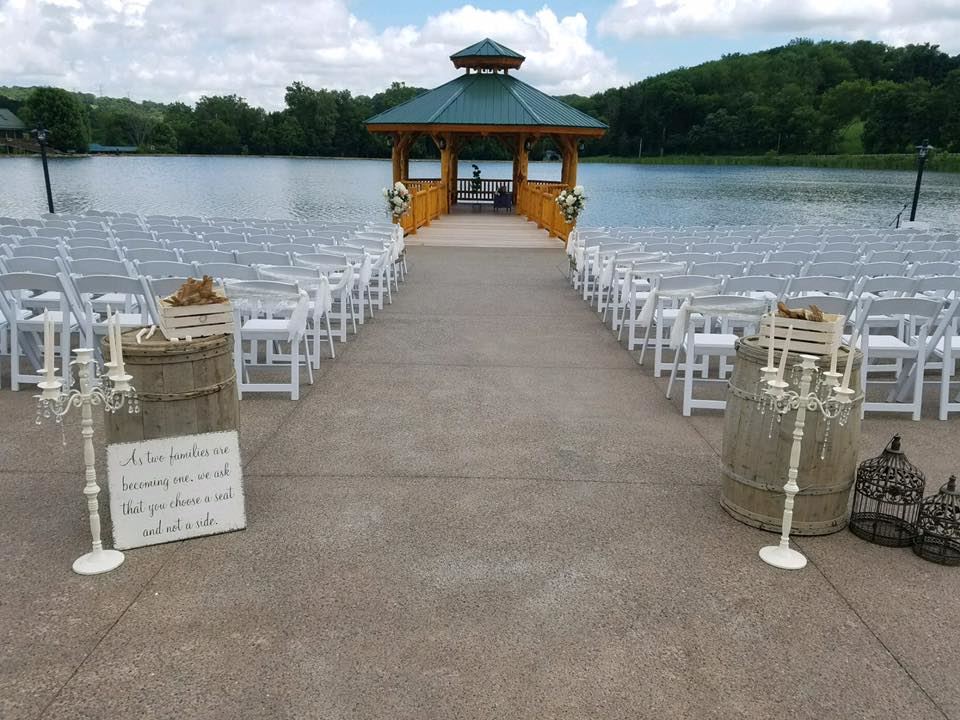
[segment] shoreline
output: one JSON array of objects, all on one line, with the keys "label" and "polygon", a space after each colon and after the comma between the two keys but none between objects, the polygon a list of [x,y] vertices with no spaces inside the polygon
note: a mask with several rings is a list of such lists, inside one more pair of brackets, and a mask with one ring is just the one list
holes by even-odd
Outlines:
[{"label": "shoreline", "polygon": [[[683,166],[717,166],[802,167],[837,169],[915,171],[917,160],[914,154],[900,154],[818,155],[668,155],[637,158],[605,155],[580,157],[579,162],[585,164]],[[50,156],[49,160],[105,158],[222,158],[354,161],[390,161],[389,157],[306,156],[284,155],[166,153],[147,153],[105,154],[69,154]],[[939,152],[928,159],[924,171],[931,172],[960,173],[960,153]],[[0,154],[0,158],[38,158],[35,154]],[[411,162],[439,162],[438,158],[411,158]],[[484,160],[483,162],[511,162],[508,160]],[[531,160],[536,163],[551,163],[557,161]]]},{"label": "shoreline", "polygon": [[[916,154],[900,154],[818,155],[697,155],[669,155],[638,158],[611,156],[580,157],[580,163],[654,165],[719,166],[799,167],[865,170],[882,170],[915,171],[917,166]],[[960,153],[943,153],[936,153],[926,162],[925,171],[955,173],[960,172]]]}]

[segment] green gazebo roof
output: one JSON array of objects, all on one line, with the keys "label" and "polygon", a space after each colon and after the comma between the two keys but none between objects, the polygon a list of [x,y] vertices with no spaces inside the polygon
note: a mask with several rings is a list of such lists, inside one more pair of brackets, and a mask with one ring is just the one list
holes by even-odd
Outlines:
[{"label": "green gazebo roof", "polygon": [[496,42],[488,38],[481,41],[459,51],[450,56],[451,60],[462,58],[481,57],[496,57],[513,58],[523,60],[524,56],[511,49]]},{"label": "green gazebo roof", "polygon": [[0,107],[0,129],[5,130],[25,130],[26,128],[25,124],[11,111]]},{"label": "green gazebo roof", "polygon": [[[469,73],[460,76],[438,87],[366,120],[370,130],[392,131],[393,126],[488,126],[566,129],[585,130],[585,134],[598,135],[607,129],[607,125],[576,109],[505,73]],[[496,45],[493,41],[486,40],[461,52],[489,43]]]}]

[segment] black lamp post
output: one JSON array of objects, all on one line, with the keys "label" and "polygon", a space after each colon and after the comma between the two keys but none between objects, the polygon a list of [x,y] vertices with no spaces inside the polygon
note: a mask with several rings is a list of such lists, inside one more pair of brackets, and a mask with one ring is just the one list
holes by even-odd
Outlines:
[{"label": "black lamp post", "polygon": [[926,161],[928,156],[933,150],[933,146],[930,146],[927,140],[924,140],[922,144],[917,146],[918,156],[918,170],[910,217],[911,223],[915,220],[919,197],[924,167]]},{"label": "black lamp post", "polygon": [[42,123],[38,123],[36,129],[32,131],[36,137],[40,148],[45,184],[48,205],[48,209],[51,214],[55,213],[52,195],[46,151],[46,144],[49,132]]}]

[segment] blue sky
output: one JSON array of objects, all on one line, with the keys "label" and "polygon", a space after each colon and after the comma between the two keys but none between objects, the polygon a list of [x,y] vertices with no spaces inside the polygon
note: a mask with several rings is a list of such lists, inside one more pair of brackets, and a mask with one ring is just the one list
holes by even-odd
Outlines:
[{"label": "blue sky", "polygon": [[953,54],[960,52],[960,0],[593,0],[547,0],[509,3],[481,0],[474,2],[341,0],[0,0],[0,84],[50,84],[81,91],[144,99],[194,101],[202,95],[235,93],[270,109],[281,107],[285,86],[297,79],[310,85],[372,94],[396,81],[429,88],[450,79],[454,72],[447,55],[488,35],[526,55],[522,78],[551,94],[591,93],[681,66],[692,66],[736,51],[745,53],[780,45],[798,36],[820,39],[873,39],[895,44],[931,41]]}]

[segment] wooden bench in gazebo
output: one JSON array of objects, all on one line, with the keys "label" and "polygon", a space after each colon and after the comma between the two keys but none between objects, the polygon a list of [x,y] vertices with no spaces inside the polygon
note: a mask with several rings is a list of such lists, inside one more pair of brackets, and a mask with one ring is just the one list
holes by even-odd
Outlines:
[{"label": "wooden bench in gazebo", "polygon": [[[387,134],[392,142],[393,181],[403,181],[414,195],[411,210],[399,220],[409,234],[448,211],[458,202],[496,204],[497,191],[503,186],[510,195],[510,207],[557,237],[565,239],[571,227],[564,220],[554,200],[561,190],[576,185],[578,155],[583,138],[603,136],[607,125],[519,80],[509,72],[520,68],[524,56],[488,38],[449,56],[455,67],[465,69],[465,74],[365,121],[369,132]],[[458,178],[459,151],[467,140],[478,137],[495,137],[514,155],[511,179],[483,179],[478,190],[470,178]],[[559,182],[537,181],[528,179],[528,154],[535,141],[550,137],[561,152],[561,178]],[[409,154],[411,145],[421,136],[429,136],[440,151],[441,178],[422,180],[409,179]]]}]

